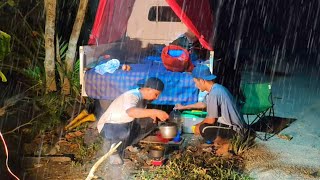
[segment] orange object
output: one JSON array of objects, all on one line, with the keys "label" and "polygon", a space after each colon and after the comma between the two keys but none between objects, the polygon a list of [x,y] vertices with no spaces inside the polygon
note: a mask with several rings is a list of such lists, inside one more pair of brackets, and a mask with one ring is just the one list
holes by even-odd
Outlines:
[{"label": "orange object", "polygon": [[[161,56],[162,61],[166,69],[167,69],[174,72],[183,72],[185,71],[190,72],[193,70],[194,66],[191,61],[189,56],[189,52],[185,49],[179,46],[175,45],[170,45],[163,48]],[[181,56],[175,57],[171,56],[169,53],[170,50],[180,50],[184,52],[180,55]]]},{"label": "orange object", "polygon": [[80,120],[85,117],[89,115],[87,110],[85,109],[83,110],[82,110],[80,114],[69,123],[65,128],[66,129],[67,129],[75,124]]},{"label": "orange object", "polygon": [[129,71],[131,70],[131,66],[127,65],[127,66],[126,70]]},{"label": "orange object", "polygon": [[122,70],[125,71],[126,71],[127,66],[126,68],[126,66],[128,65],[124,64],[122,66]]},{"label": "orange object", "polygon": [[92,122],[96,121],[96,116],[95,118],[94,114],[89,114],[89,115],[83,118],[73,125],[69,127],[68,128],[69,131],[76,127],[81,125],[81,124],[85,122],[90,122],[88,121]]},{"label": "orange object", "polygon": [[122,70],[125,71],[130,71],[131,70],[131,66],[124,64],[122,66]]}]

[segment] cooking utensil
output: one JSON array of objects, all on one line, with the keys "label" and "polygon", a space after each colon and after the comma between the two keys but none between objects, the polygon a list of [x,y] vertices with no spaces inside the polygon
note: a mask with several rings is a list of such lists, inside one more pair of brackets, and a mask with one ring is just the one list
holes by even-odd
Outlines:
[{"label": "cooking utensil", "polygon": [[154,145],[156,146],[151,146],[149,150],[149,157],[157,159],[163,157],[165,148],[163,146],[159,145]]},{"label": "cooking utensil", "polygon": [[165,122],[167,123],[160,124],[160,126],[159,127],[162,138],[169,139],[171,139],[175,137],[177,133],[177,124],[172,122]]}]

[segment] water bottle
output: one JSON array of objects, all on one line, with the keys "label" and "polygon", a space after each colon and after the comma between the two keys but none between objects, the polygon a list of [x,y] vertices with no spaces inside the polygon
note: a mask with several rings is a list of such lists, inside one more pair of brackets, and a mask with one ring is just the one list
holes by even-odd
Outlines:
[{"label": "water bottle", "polygon": [[179,110],[175,109],[174,110],[170,112],[169,119],[170,122],[173,122],[177,124],[177,128],[178,132],[182,133],[181,132],[181,125],[182,127],[181,122],[181,114]]}]

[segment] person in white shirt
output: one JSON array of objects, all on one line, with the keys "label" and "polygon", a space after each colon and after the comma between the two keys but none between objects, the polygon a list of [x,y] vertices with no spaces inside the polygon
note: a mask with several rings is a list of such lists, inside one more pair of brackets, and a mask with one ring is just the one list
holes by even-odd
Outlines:
[{"label": "person in white shirt", "polygon": [[108,141],[112,144],[122,141],[122,145],[118,149],[119,153],[113,154],[110,158],[110,164],[122,164],[123,161],[120,155],[122,155],[125,148],[130,145],[137,143],[149,133],[156,127],[155,123],[157,120],[164,121],[168,119],[169,115],[164,111],[156,109],[146,109],[147,102],[150,102],[158,98],[164,88],[164,84],[160,79],[153,77],[147,79],[145,83],[139,88],[130,90],[124,93],[115,99],[110,105],[107,110],[103,114],[99,120],[97,126],[99,133]]}]

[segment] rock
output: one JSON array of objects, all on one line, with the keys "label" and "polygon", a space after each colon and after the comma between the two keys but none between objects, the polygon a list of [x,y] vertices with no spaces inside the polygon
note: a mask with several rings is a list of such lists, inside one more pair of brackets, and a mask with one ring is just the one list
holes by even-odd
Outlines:
[{"label": "rock", "polygon": [[86,130],[84,137],[84,143],[89,146],[90,145],[98,141],[99,139],[99,134],[97,129],[96,128],[92,129],[90,128]]},{"label": "rock", "polygon": [[293,137],[287,134],[278,134],[277,136],[281,139],[287,140],[290,141]]}]

